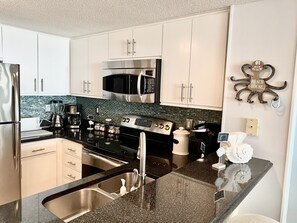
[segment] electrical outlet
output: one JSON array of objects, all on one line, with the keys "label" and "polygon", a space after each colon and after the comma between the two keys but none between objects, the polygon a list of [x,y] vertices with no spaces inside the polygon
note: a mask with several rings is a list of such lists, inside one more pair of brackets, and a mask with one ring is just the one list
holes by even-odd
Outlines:
[{"label": "electrical outlet", "polygon": [[45,106],[45,112],[50,112],[51,110],[51,108],[49,104],[48,104],[46,105]]},{"label": "electrical outlet", "polygon": [[259,132],[259,120],[257,119],[252,119],[248,118],[247,120],[246,118],[246,131],[247,135],[256,136],[258,136]]}]

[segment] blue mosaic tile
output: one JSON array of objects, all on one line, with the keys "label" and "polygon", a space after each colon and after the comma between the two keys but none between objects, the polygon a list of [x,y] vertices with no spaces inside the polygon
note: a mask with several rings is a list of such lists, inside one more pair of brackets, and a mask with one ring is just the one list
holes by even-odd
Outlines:
[{"label": "blue mosaic tile", "polygon": [[[199,121],[203,121],[215,123],[221,123],[222,115],[221,111],[206,110],[202,109],[184,108],[178,107],[164,106],[156,104],[152,104],[130,103],[111,100],[95,99],[93,98],[77,97],[77,103],[82,104],[82,118],[87,119],[88,115],[92,115],[95,121],[104,122],[104,118],[111,118],[114,124],[119,125],[121,121],[121,117],[126,114],[133,114],[142,115],[160,118],[166,119],[175,122],[177,127],[181,126],[185,126],[186,118],[192,118],[194,125],[199,123]],[[96,114],[96,107],[99,107],[99,115]]]}]

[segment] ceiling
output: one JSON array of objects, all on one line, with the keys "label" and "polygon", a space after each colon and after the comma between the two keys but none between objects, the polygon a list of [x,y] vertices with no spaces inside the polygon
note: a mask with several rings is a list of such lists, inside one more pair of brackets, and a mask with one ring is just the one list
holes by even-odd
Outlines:
[{"label": "ceiling", "polygon": [[74,37],[86,35],[128,27],[162,21],[175,18],[188,16],[227,7],[233,4],[242,4],[255,1],[257,0],[0,0],[0,23],[2,24],[14,26],[37,31],[70,37]]}]

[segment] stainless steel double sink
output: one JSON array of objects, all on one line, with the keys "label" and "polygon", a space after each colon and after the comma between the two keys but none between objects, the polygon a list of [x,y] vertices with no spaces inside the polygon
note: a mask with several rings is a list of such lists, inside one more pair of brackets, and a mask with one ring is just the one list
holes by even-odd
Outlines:
[{"label": "stainless steel double sink", "polygon": [[[117,175],[95,184],[60,196],[53,199],[48,200],[43,203],[44,207],[46,208],[55,215],[64,221],[67,222],[76,218],[86,213],[94,210],[101,207],[119,197],[120,197],[119,192],[121,185],[121,179],[125,179],[126,183],[125,185],[128,192],[132,189],[131,188],[135,183],[135,172],[129,171]],[[146,176],[145,184],[152,182],[154,179]]]}]

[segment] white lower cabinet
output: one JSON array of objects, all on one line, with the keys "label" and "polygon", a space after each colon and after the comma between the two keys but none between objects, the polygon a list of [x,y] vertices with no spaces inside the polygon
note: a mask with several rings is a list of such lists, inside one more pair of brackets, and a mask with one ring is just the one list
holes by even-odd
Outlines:
[{"label": "white lower cabinet", "polygon": [[222,102],[224,81],[225,69],[225,61],[227,41],[228,21],[228,11],[223,11],[199,16],[192,18],[170,22],[164,24],[163,41],[163,53],[162,57],[163,61],[162,70],[161,103],[164,105],[170,105],[188,107],[222,110]]},{"label": "white lower cabinet", "polygon": [[34,142],[24,143],[21,146],[21,156],[22,176],[21,181],[22,197],[26,197],[35,194],[52,188],[57,186],[57,167],[56,140],[54,139],[52,140],[46,140]]},{"label": "white lower cabinet", "polygon": [[82,145],[68,140],[63,140],[62,145],[63,149],[61,150],[63,151],[62,158],[62,178],[61,183],[63,184],[71,182],[77,180],[81,179],[82,175],[81,176],[82,168],[81,158],[82,156]]}]

